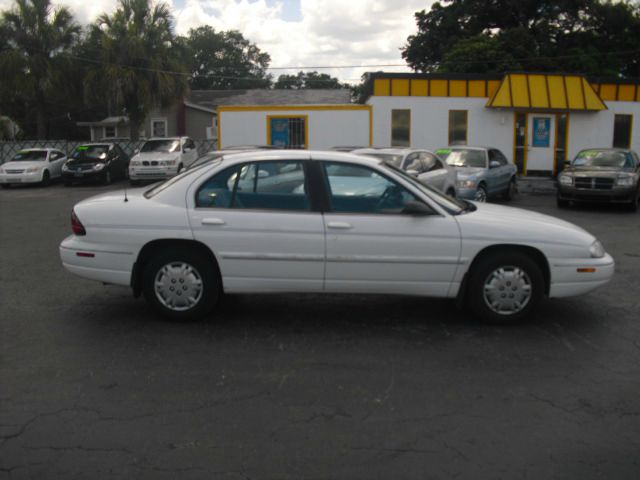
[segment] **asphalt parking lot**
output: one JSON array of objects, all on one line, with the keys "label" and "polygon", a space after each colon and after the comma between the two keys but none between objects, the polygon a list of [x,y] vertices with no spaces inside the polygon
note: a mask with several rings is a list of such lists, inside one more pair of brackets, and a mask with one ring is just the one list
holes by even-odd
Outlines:
[{"label": "asphalt parking lot", "polygon": [[640,216],[619,208],[587,207],[558,210],[552,195],[519,195],[513,205],[563,217],[595,233],[618,262],[613,282],[587,296],[544,301],[536,316],[523,325],[508,327],[480,325],[449,301],[401,297],[286,295],[225,297],[215,316],[202,323],[176,324],[157,318],[142,299],[134,299],[128,289],[83,280],[64,271],[58,257],[57,244],[70,233],[69,214],[74,203],[96,193],[119,188],[122,183],[109,186],[25,187],[0,190],[0,478],[71,478],[374,479],[522,478],[527,479],[640,479]]}]

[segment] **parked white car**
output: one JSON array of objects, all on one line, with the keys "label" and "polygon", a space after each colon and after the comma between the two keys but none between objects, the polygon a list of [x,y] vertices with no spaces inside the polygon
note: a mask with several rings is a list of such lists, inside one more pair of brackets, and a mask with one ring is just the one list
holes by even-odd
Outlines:
[{"label": "parked white car", "polygon": [[345,153],[283,150],[247,152],[226,156],[194,168],[152,188],[106,193],[75,204],[72,215],[73,234],[60,243],[60,256],[65,269],[80,276],[110,284],[132,286],[135,296],[141,293],[160,312],[176,319],[200,317],[211,311],[221,293],[309,292],[401,294],[453,298],[467,302],[478,316],[491,321],[513,322],[529,314],[543,296],[560,297],[582,294],[608,282],[614,273],[614,261],[596,238],[583,229],[553,217],[509,207],[456,200],[424,185],[403,171],[377,159]]},{"label": "parked white car", "polygon": [[352,153],[372,156],[390,163],[395,166],[404,170],[424,184],[434,187],[452,197],[456,197],[457,171],[434,153],[427,150],[403,148],[383,148],[379,149],[371,148],[354,150]]},{"label": "parked white car", "polygon": [[33,148],[21,150],[9,161],[0,166],[0,183],[4,189],[13,184],[35,183],[39,183],[45,186],[49,184],[52,179],[60,177],[62,166],[67,159],[66,154],[59,150],[50,148]]},{"label": "parked white car", "polygon": [[138,183],[142,180],[163,180],[174,176],[184,169],[189,167],[198,157],[197,149],[193,140],[188,137],[151,138],[145,142],[137,153],[133,156],[129,165],[129,177],[132,184]]}]

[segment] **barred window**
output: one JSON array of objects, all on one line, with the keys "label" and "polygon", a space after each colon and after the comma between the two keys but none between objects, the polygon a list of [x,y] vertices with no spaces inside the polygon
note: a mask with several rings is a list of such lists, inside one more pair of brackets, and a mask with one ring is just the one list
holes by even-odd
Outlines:
[{"label": "barred window", "polygon": [[268,128],[269,132],[268,136],[269,144],[280,148],[291,149],[303,149],[307,148],[306,116],[298,116],[276,117],[268,116]]},{"label": "barred window", "polygon": [[467,110],[449,110],[449,145],[463,145],[467,143]]}]

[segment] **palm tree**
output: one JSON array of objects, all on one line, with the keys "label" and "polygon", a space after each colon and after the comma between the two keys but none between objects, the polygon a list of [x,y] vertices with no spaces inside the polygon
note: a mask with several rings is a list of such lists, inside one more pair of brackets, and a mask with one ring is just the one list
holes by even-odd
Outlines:
[{"label": "palm tree", "polygon": [[[15,9],[3,13],[0,22],[4,46],[0,51],[0,80],[5,91],[10,90],[14,101],[16,96],[35,111],[38,138],[46,138],[47,130],[47,99],[60,81],[60,63],[70,61],[66,54],[75,41],[80,31],[79,25],[75,23],[69,10],[64,7],[53,9],[50,0],[16,0]],[[30,113],[25,116],[28,122]]]},{"label": "palm tree", "polygon": [[94,95],[102,95],[106,93],[113,102],[124,107],[129,118],[130,130],[130,139],[138,140],[140,127],[150,110],[157,105],[165,105],[182,97],[187,88],[188,73],[184,63],[181,59],[181,46],[173,32],[172,25],[173,20],[168,6],[164,2],[152,5],[150,0],[120,0],[119,7],[113,15],[102,14],[91,28],[90,36],[100,52],[100,65],[88,71],[87,84],[91,86]]}]

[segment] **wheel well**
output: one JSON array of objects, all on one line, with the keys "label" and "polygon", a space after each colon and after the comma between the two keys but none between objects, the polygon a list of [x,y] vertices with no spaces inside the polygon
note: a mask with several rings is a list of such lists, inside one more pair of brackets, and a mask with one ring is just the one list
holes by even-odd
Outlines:
[{"label": "wheel well", "polygon": [[162,250],[181,247],[191,249],[200,252],[210,260],[214,266],[221,286],[223,285],[218,262],[213,252],[207,246],[200,242],[194,240],[178,239],[163,239],[159,240],[154,240],[144,245],[140,251],[136,260],[133,266],[131,278],[131,286],[136,297],[140,295],[142,291],[142,273],[147,262],[158,252]]},{"label": "wheel well", "polygon": [[541,251],[533,247],[513,244],[499,244],[486,247],[477,254],[471,263],[464,277],[458,297],[459,301],[466,296],[467,276],[475,267],[479,261],[489,255],[497,253],[503,254],[509,252],[515,252],[523,254],[532,259],[541,269],[545,284],[545,294],[548,295],[550,286],[550,269],[547,259]]}]

